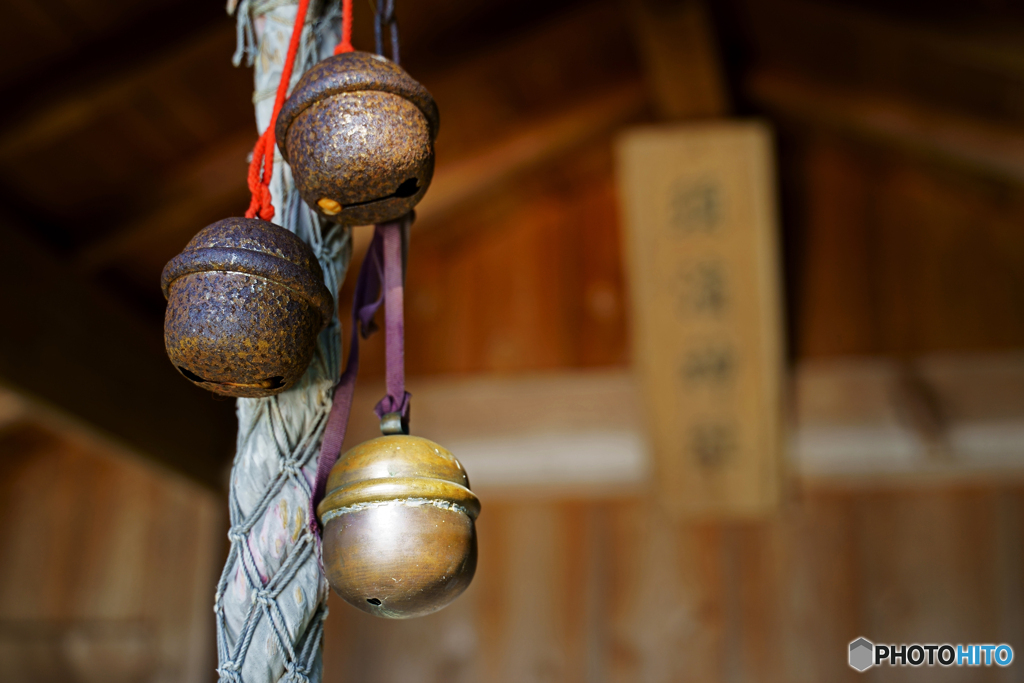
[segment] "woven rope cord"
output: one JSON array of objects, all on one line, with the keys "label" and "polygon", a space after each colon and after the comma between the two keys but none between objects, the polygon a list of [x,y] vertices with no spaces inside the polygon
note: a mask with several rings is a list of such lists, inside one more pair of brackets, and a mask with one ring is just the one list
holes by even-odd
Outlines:
[{"label": "woven rope cord", "polygon": [[[218,673],[221,683],[318,683],[321,679],[321,651],[328,587],[320,568],[319,548],[307,518],[320,444],[331,405],[331,392],[341,364],[340,327],[336,317],[320,335],[314,357],[303,379],[293,389],[268,398],[237,400],[239,432],[229,492],[230,550],[216,591],[214,609],[217,623]],[[296,0],[241,1],[237,8],[239,45],[233,61],[254,65],[257,129],[265,131],[272,117],[275,94],[296,15]],[[351,256],[350,231],[331,224],[323,224],[294,191],[290,168],[278,158],[269,185],[280,223],[310,244],[324,272],[327,288],[337,292]],[[309,66],[332,53],[339,31],[337,4],[312,1],[296,53],[290,89]]]}]

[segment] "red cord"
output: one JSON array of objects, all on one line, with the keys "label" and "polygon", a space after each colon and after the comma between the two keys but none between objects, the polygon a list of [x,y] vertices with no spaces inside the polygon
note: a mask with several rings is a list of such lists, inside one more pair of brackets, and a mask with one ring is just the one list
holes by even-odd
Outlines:
[{"label": "red cord", "polygon": [[308,9],[309,0],[299,0],[295,22],[275,99],[274,109],[268,126],[255,145],[248,173],[248,185],[252,195],[251,203],[245,215],[248,218],[260,217],[265,220],[271,220],[275,214],[269,186],[272,177],[274,153],[276,143],[275,134],[276,121],[285,100]]},{"label": "red cord", "polygon": [[334,53],[335,55],[355,50],[351,43],[352,23],[352,0],[342,0],[342,13],[341,34],[340,39],[335,48]]}]

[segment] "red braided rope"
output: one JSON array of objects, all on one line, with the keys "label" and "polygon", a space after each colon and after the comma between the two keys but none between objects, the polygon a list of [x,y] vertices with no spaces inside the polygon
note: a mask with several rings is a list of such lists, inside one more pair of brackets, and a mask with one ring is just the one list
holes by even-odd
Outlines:
[{"label": "red braided rope", "polygon": [[341,34],[340,39],[334,50],[335,55],[355,50],[351,42],[352,24],[352,0],[342,0],[342,13]]},{"label": "red braided rope", "polygon": [[275,216],[269,185],[272,177],[274,153],[276,142],[274,130],[278,116],[285,100],[308,9],[309,0],[299,0],[295,22],[275,99],[274,109],[268,126],[255,145],[248,173],[248,185],[252,195],[251,203],[245,215],[248,218],[258,217],[269,221]]}]

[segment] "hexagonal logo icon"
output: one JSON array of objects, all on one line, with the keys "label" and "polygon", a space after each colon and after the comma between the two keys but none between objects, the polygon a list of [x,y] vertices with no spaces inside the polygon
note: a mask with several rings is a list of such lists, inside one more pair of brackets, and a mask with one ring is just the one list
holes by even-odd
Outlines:
[{"label": "hexagonal logo icon", "polygon": [[849,648],[849,665],[857,671],[862,672],[873,666],[873,643],[862,637],[850,643]]}]

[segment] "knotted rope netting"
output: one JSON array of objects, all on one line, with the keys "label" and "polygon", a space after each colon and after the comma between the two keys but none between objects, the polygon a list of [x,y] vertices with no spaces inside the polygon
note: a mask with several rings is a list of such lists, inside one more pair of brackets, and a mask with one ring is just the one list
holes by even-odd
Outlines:
[{"label": "knotted rope netting", "polygon": [[[298,386],[269,398],[237,400],[239,432],[230,485],[230,551],[215,595],[218,647],[218,673],[222,682],[252,683],[321,681],[321,650],[328,586],[320,568],[319,545],[308,517],[320,443],[331,407],[332,390],[339,375],[341,358],[339,322],[336,315],[319,337],[315,356]],[[256,123],[260,134],[268,127],[297,11],[296,0],[244,0],[235,7],[233,0],[227,7],[237,13],[238,47],[234,57],[236,66],[244,61],[254,67]],[[309,243],[320,262],[329,291],[338,292],[351,256],[351,230],[321,220],[295,193],[291,172],[276,148],[270,189],[275,209],[275,221]],[[331,54],[339,35],[339,14],[336,3],[313,1],[307,14],[289,88],[316,62]]]}]

